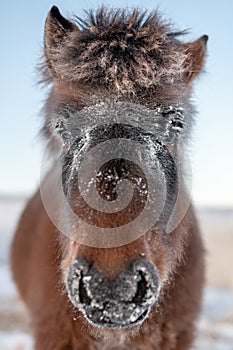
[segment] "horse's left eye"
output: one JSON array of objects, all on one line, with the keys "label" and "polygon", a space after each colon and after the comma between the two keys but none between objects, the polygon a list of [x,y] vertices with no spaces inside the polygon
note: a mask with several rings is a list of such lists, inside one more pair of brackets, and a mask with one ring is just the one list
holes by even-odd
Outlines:
[{"label": "horse's left eye", "polygon": [[178,131],[182,129],[183,129],[183,123],[179,120],[174,119],[174,120],[171,121],[171,124],[174,130],[175,129]]}]

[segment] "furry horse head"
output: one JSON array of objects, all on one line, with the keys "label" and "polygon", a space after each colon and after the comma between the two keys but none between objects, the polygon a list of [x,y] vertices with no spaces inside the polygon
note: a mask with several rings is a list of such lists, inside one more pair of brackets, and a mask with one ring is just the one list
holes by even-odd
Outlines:
[{"label": "furry horse head", "polygon": [[[189,226],[189,209],[179,217],[185,191],[177,201],[179,186],[184,188],[182,163],[184,150],[192,128],[194,111],[190,102],[193,81],[201,72],[204,64],[207,36],[190,43],[184,43],[179,39],[186,33],[173,30],[171,25],[162,19],[157,11],[147,14],[139,11],[107,10],[103,7],[95,12],[89,12],[84,19],[77,17],[72,20],[65,19],[54,6],[49,13],[46,23],[44,44],[45,48],[45,58],[42,71],[44,82],[51,83],[51,91],[45,107],[44,135],[50,138],[53,151],[60,156],[56,164],[61,171],[63,202],[59,198],[56,203],[62,203],[54,212],[58,213],[59,228],[68,232],[69,239],[61,239],[62,253],[61,268],[69,299],[88,324],[97,329],[130,329],[153,317],[177,270],[184,258],[187,241],[186,229],[180,229]],[[128,191],[134,198],[122,208],[120,203],[108,213],[112,202],[117,201],[117,187],[122,184],[121,196],[125,198]],[[168,234],[165,228],[176,204],[175,215],[181,219]],[[105,229],[113,229],[118,240],[109,245],[111,234]],[[88,192],[95,202],[93,206],[88,205],[85,196]],[[122,185],[126,179],[133,184],[133,189]],[[136,220],[142,212],[145,225],[142,230],[142,220]],[[98,243],[98,231],[102,236],[102,244]],[[121,227],[127,228],[123,235],[119,234]],[[156,199],[147,196],[156,191]],[[88,170],[91,166],[94,170],[89,177]],[[149,211],[145,211],[146,203],[150,203]],[[147,166],[139,167],[142,159]],[[104,202],[106,207],[98,209]],[[129,226],[129,222],[134,222],[134,226]]]}]

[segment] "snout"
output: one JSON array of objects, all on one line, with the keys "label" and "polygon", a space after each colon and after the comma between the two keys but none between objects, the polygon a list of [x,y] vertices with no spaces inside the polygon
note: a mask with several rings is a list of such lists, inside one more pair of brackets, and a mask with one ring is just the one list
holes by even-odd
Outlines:
[{"label": "snout", "polygon": [[79,309],[90,323],[96,327],[100,327],[116,329],[133,327],[143,322],[149,313],[150,309],[157,299],[159,291],[159,280],[157,272],[149,262],[143,260],[137,261],[124,271],[113,281],[108,279],[87,262],[82,260],[76,260],[70,267],[67,280],[67,287],[68,295],[73,305]]}]

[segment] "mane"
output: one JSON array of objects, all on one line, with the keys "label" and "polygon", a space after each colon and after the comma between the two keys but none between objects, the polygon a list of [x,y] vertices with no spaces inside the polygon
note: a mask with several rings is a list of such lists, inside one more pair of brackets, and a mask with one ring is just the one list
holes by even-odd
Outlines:
[{"label": "mane", "polygon": [[[91,11],[85,13],[85,18],[75,17],[74,20],[77,24],[80,30],[68,33],[64,45],[54,48],[53,53],[56,63],[56,70],[57,74],[67,81],[82,82],[95,87],[104,87],[121,94],[130,93],[147,88],[168,84],[181,79],[184,69],[185,52],[183,47],[179,41],[178,37],[185,34],[185,31],[175,31],[169,22],[162,20],[158,11],[154,11],[148,14],[137,9],[130,11],[120,9],[108,10],[102,7],[95,12]],[[45,64],[42,70],[44,81],[49,82],[53,80],[50,72]]]}]

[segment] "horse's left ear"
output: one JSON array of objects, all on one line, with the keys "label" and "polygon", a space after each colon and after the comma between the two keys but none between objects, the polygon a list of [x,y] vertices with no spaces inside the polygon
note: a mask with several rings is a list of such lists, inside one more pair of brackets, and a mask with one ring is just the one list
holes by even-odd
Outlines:
[{"label": "horse's left ear", "polygon": [[208,39],[208,35],[204,35],[198,39],[193,42],[186,44],[185,45],[187,49],[186,53],[185,68],[185,79],[187,83],[191,82],[202,72],[205,61],[206,53],[206,47]]},{"label": "horse's left ear", "polygon": [[53,6],[48,14],[46,21],[45,27],[44,40],[44,46],[45,50],[46,62],[48,67],[52,72],[53,75],[56,71],[57,54],[62,45],[66,39],[68,34],[73,31],[79,31],[77,25],[73,22],[65,18],[60,14],[59,9],[55,6]]}]

